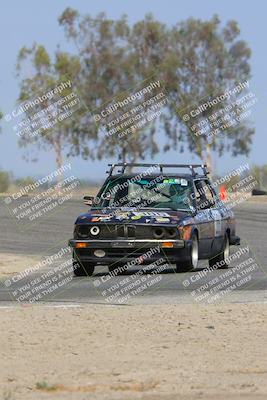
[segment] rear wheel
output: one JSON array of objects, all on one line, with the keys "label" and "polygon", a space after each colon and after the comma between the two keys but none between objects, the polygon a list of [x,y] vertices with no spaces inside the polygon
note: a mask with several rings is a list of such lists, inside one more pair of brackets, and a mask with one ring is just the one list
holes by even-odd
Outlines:
[{"label": "rear wheel", "polygon": [[209,266],[212,267],[216,265],[218,262],[217,269],[227,269],[228,267],[228,261],[227,263],[230,253],[230,246],[229,237],[227,233],[224,238],[223,246],[223,250],[222,252],[211,259],[209,261]]},{"label": "rear wheel", "polygon": [[73,271],[75,276],[92,276],[93,272],[94,272],[94,265],[93,265],[89,263],[80,263],[76,262],[74,263],[73,264]]},{"label": "rear wheel", "polygon": [[192,236],[191,241],[192,239],[192,243],[190,251],[190,255],[189,260],[178,263],[176,263],[176,268],[177,272],[187,272],[192,271],[196,269],[198,265],[199,249],[198,242],[198,238],[196,234],[194,233]]}]

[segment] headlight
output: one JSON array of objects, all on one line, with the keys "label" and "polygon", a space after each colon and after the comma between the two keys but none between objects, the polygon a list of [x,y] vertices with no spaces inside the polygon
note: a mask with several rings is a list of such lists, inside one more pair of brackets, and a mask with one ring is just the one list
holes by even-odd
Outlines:
[{"label": "headlight", "polygon": [[164,237],[165,233],[165,232],[164,228],[160,227],[156,227],[155,229],[154,227],[153,234],[154,238],[157,239],[162,239]]},{"label": "headlight", "polygon": [[168,237],[171,238],[175,238],[177,235],[177,230],[174,228],[168,228],[167,231]]},{"label": "headlight", "polygon": [[88,237],[89,235],[89,230],[88,225],[77,225],[74,232],[76,233],[74,237],[79,238],[84,238],[84,239]]},{"label": "headlight", "polygon": [[97,236],[100,232],[100,228],[97,226],[92,226],[90,229],[90,234],[93,236]]}]

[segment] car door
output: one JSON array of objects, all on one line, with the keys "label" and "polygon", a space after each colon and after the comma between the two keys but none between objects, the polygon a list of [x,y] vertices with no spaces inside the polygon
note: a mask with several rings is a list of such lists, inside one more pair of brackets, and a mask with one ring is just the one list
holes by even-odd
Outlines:
[{"label": "car door", "polygon": [[208,194],[209,198],[213,203],[210,208],[210,214],[213,221],[214,232],[213,235],[213,239],[211,243],[211,256],[218,254],[222,249],[223,244],[224,240],[224,236],[226,231],[228,215],[227,210],[223,207],[221,202],[211,185],[208,179],[205,179],[203,185],[205,187]]},{"label": "car door", "polygon": [[211,257],[212,253],[212,249],[214,245],[214,241],[215,237],[220,235],[221,229],[221,215],[216,208],[216,203],[214,194],[210,187],[209,181],[204,178],[199,178],[194,180],[195,191],[197,212],[196,216],[196,220],[198,228],[199,236],[199,248],[200,258],[207,258]]}]

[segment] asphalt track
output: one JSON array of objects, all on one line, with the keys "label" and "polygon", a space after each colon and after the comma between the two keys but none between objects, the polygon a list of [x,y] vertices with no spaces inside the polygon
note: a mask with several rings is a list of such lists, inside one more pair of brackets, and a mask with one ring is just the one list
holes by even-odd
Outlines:
[{"label": "asphalt track", "polygon": [[[62,275],[49,275],[49,271],[64,271],[60,267],[64,261],[70,261],[70,255],[66,254],[60,260],[56,260],[51,264],[19,277],[2,279],[0,286],[0,300],[1,306],[17,305],[32,302],[32,304],[79,305],[91,303],[100,303],[108,305],[121,304],[127,305],[138,304],[174,304],[183,303],[212,304],[222,302],[267,302],[267,203],[246,202],[234,209],[237,221],[237,233],[242,239],[241,246],[232,247],[232,252],[235,256],[228,270],[206,271],[207,262],[201,262],[199,272],[189,273],[175,273],[172,266],[168,266],[159,272],[157,268],[141,273],[140,268],[133,267],[121,275],[113,277],[109,275],[107,267],[99,265],[95,270],[93,277],[75,278],[67,272]],[[81,200],[69,200],[63,205],[34,222],[19,221],[14,215],[13,210],[22,200],[13,202],[11,206],[4,203],[3,198],[0,202],[0,220],[1,226],[0,233],[1,253],[28,255],[37,255],[41,261],[65,248],[68,240],[72,235],[74,218],[80,213],[87,211]],[[52,278],[60,284],[53,283]],[[25,270],[30,266],[25,265]]]}]

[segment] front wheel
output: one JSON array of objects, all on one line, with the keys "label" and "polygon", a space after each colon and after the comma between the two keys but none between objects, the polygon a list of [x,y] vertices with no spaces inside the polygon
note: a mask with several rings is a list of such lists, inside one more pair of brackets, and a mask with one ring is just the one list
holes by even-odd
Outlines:
[{"label": "front wheel", "polygon": [[74,275],[78,277],[83,276],[92,276],[92,275],[94,271],[94,265],[93,265],[89,263],[82,263],[75,262],[77,263],[73,263],[73,269]]},{"label": "front wheel", "polygon": [[110,265],[109,264],[108,269],[110,273],[114,273],[113,276],[115,276],[122,275],[126,270],[127,272],[127,267],[126,269],[124,268],[120,269],[120,267],[124,267],[126,265],[124,264],[118,264],[116,265]]},{"label": "front wheel", "polygon": [[191,241],[192,239],[192,243],[190,251],[190,255],[188,261],[184,261],[180,263],[176,263],[176,268],[177,272],[187,272],[192,271],[196,269],[198,265],[199,254],[199,250],[198,239],[197,235],[194,233],[192,236]]},{"label": "front wheel", "polygon": [[209,266],[212,267],[217,266],[217,269],[227,269],[228,267],[228,260],[230,253],[230,247],[229,236],[226,234],[224,238],[223,247],[223,248],[222,252],[211,259],[209,261]]}]

